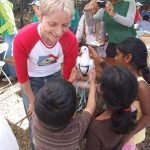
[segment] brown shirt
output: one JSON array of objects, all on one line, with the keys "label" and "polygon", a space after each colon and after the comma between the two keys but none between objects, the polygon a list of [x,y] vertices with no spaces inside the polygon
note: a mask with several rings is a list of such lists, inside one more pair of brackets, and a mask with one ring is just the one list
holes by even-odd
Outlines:
[{"label": "brown shirt", "polygon": [[51,131],[48,126],[47,126],[39,121],[35,113],[33,113],[32,118],[32,127],[33,137],[33,141],[35,145],[36,150],[75,150],[79,149],[80,145],[80,143],[84,135],[91,120],[92,116],[87,112],[83,112],[82,114],[75,114],[74,116],[68,125],[63,129],[59,131]]},{"label": "brown shirt", "polygon": [[107,120],[94,120],[91,124],[88,131],[87,136],[86,146],[85,150],[118,150],[117,148],[123,137],[122,135],[119,135],[112,131],[111,126],[111,120],[109,119],[105,119]]}]

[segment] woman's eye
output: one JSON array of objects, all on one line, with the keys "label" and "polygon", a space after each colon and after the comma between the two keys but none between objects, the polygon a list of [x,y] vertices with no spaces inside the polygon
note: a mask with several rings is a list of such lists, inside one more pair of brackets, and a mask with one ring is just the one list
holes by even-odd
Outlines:
[{"label": "woman's eye", "polygon": [[55,24],[48,24],[51,26],[55,26]]},{"label": "woman's eye", "polygon": [[65,24],[62,26],[67,27],[69,26],[69,24]]},{"label": "woman's eye", "polygon": [[48,23],[49,26],[56,26],[56,24],[54,23]]}]

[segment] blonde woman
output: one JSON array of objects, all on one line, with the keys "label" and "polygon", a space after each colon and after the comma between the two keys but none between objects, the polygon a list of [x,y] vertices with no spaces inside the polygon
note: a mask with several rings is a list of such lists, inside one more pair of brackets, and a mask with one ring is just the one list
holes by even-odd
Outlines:
[{"label": "blonde woman", "polygon": [[38,92],[40,88],[42,88],[45,84],[51,80],[62,78],[68,80],[72,69],[75,64],[76,58],[78,54],[78,46],[76,38],[73,33],[69,30],[69,26],[71,19],[73,15],[74,5],[73,0],[40,0],[40,8],[39,6],[41,22],[39,23],[29,24],[19,31],[14,40],[14,57],[17,76],[22,88],[23,100],[26,112],[28,116],[32,116],[31,115],[34,109],[35,100],[35,96]]}]

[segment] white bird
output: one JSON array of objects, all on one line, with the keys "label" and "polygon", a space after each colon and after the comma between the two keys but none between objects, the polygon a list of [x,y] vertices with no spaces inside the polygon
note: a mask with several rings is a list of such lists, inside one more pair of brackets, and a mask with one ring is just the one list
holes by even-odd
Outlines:
[{"label": "white bird", "polygon": [[89,52],[89,50],[87,46],[82,46],[81,49],[81,54],[82,52],[81,56],[78,56],[76,60],[76,65],[78,69],[84,77],[85,76],[91,71],[91,70],[94,66],[94,62],[93,59],[90,59]]}]

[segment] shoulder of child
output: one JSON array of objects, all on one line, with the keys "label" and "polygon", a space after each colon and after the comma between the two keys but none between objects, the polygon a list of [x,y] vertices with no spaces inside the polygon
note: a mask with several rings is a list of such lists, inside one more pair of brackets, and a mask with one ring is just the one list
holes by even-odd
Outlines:
[{"label": "shoulder of child", "polygon": [[138,81],[138,89],[139,87],[138,92],[138,99],[141,100],[146,100],[147,99],[148,100],[150,96],[150,87],[146,81],[142,80]]},{"label": "shoulder of child", "polygon": [[146,87],[146,89],[150,87],[149,86],[148,83],[144,80],[138,80],[139,90],[144,90]]},{"label": "shoulder of child", "polygon": [[75,113],[74,118],[76,118],[75,121],[77,118],[78,121],[85,120],[83,121],[88,122],[94,117],[87,111],[82,110],[84,111],[80,113],[80,112]]}]

